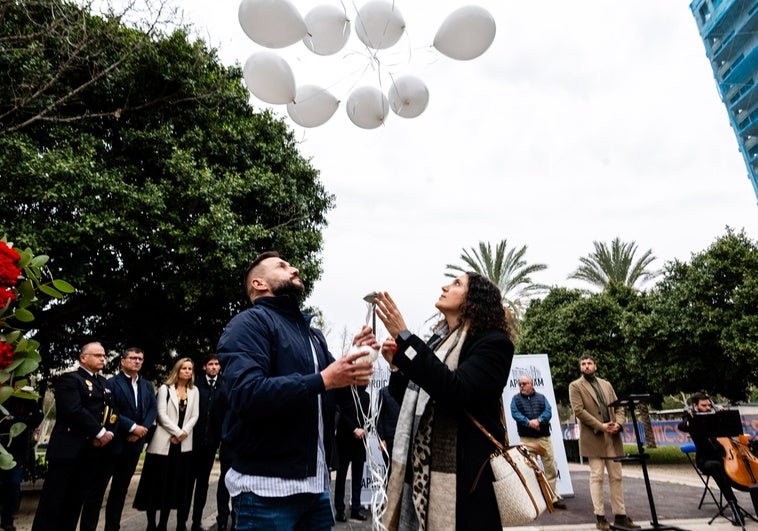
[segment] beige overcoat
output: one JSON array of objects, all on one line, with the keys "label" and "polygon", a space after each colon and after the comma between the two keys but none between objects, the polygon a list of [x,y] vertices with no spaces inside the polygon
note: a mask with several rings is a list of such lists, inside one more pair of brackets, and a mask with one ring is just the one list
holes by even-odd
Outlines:
[{"label": "beige overcoat", "polygon": [[[605,433],[602,428],[603,421],[596,393],[591,384],[582,376],[569,384],[569,398],[572,409],[580,425],[580,452],[583,457],[614,457],[606,453],[606,437],[611,438],[615,456],[624,456],[623,445],[620,433],[612,435]],[[615,392],[609,382],[600,378],[596,378],[606,403],[608,405],[617,400]],[[611,420],[623,425],[625,421],[623,408],[608,407]]]}]

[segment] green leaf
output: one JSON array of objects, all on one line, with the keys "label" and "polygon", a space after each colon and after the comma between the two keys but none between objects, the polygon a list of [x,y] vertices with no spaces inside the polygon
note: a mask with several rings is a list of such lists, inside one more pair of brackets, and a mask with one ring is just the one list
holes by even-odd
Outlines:
[{"label": "green leaf", "polygon": [[72,285],[64,280],[58,279],[54,279],[52,282],[54,287],[63,293],[74,293],[77,289]]},{"label": "green leaf", "polygon": [[4,385],[0,387],[0,404],[4,403],[14,392],[14,390],[12,386],[8,385]]},{"label": "green leaf", "polygon": [[20,361],[22,362],[13,370],[15,376],[24,376],[33,372],[38,368],[40,362],[29,358],[24,359]]},{"label": "green leaf", "polygon": [[41,267],[45,265],[49,260],[49,256],[45,255],[39,255],[37,256],[36,256],[31,260],[30,267]]},{"label": "green leaf", "polygon": [[39,286],[40,291],[41,291],[49,296],[58,299],[63,299],[63,294],[56,289],[45,284]]},{"label": "green leaf", "polygon": [[22,298],[31,299],[35,298],[34,287],[32,280],[26,279],[20,284],[17,288]]},{"label": "green leaf", "polygon": [[10,435],[11,439],[18,436],[23,433],[23,432],[26,428],[26,424],[22,422],[16,422],[11,426],[10,431]]},{"label": "green leaf", "polygon": [[11,344],[15,343],[18,339],[21,334],[22,333],[18,330],[13,330],[0,337],[2,337],[5,342]]},{"label": "green leaf", "polygon": [[25,322],[30,322],[34,320],[34,315],[29,311],[23,308],[19,308],[12,314],[18,321]]},{"label": "green leaf", "polygon": [[13,468],[16,464],[11,454],[10,454],[0,445],[0,470],[9,470]]}]

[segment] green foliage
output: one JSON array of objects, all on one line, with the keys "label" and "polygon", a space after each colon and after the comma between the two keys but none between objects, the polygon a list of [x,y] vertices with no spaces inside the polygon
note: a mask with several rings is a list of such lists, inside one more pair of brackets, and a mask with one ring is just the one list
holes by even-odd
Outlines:
[{"label": "green foliage", "polygon": [[14,458],[5,448],[14,438],[23,436],[27,426],[22,422],[15,421],[4,404],[11,398],[34,400],[39,398],[30,385],[27,377],[37,369],[41,360],[39,351],[40,343],[32,338],[33,332],[26,328],[36,318],[30,309],[45,304],[48,299],[58,302],[76,290],[69,283],[60,279],[54,279],[47,265],[49,257],[45,255],[35,256],[31,249],[18,250],[13,248],[13,244],[2,238],[0,242],[0,269],[3,273],[3,278],[0,282],[0,357],[0,408],[3,430],[0,434],[0,469],[9,469],[15,466]]},{"label": "green foliage", "polygon": [[545,353],[549,356],[554,387],[558,399],[568,396],[568,385],[579,376],[579,357],[587,353],[595,358],[598,368],[598,375],[612,382],[618,395],[648,391],[648,385],[641,371],[637,371],[639,364],[632,355],[628,333],[624,324],[631,313],[644,304],[645,295],[621,289],[597,294],[588,294],[582,291],[563,288],[553,288],[544,299],[532,301],[527,309],[521,335],[515,349],[520,353]]},{"label": "green foliage", "polygon": [[663,278],[651,299],[651,312],[638,316],[636,326],[638,330],[638,348],[663,393],[706,391],[713,395],[719,394],[733,401],[745,399],[758,374],[758,263],[758,245],[747,237],[744,232],[736,233],[727,227],[726,235],[719,238],[705,251],[693,255],[689,264],[676,261],[666,265]]},{"label": "green foliage", "polygon": [[653,395],[652,406],[657,407],[660,394],[679,395],[701,390],[735,401],[744,400],[753,391],[758,375],[758,245],[744,234],[727,228],[726,234],[715,241],[707,250],[693,255],[689,263],[674,261],[666,265],[659,283],[648,293],[642,293],[620,283],[611,283],[601,294],[589,294],[576,290],[553,288],[543,300],[533,300],[527,309],[517,350],[522,353],[548,353],[550,360],[557,398],[566,400],[568,383],[579,375],[577,358],[585,352],[596,357],[599,375],[612,381],[618,394],[647,393]]},{"label": "green foliage", "polygon": [[69,364],[78,345],[92,338],[102,341],[108,349],[122,349],[134,344],[147,350],[146,375],[172,351],[198,358],[213,349],[226,321],[246,304],[240,276],[252,257],[273,247],[298,264],[305,281],[310,285],[320,275],[319,253],[327,212],[334,204],[310,163],[299,154],[294,137],[282,121],[251,109],[239,69],[224,67],[202,41],[191,42],[184,30],[150,34],[128,27],[112,16],[97,17],[71,3],[55,0],[29,2],[4,4],[0,25],[0,42],[15,42],[15,47],[0,46],[0,174],[9,193],[0,195],[0,230],[12,233],[26,245],[48,249],[53,266],[81,290],[38,315],[45,371]]},{"label": "green foliage", "polygon": [[502,294],[503,304],[519,318],[523,315],[523,305],[527,299],[546,290],[547,286],[534,283],[531,278],[531,274],[547,269],[546,264],[528,264],[524,257],[527,249],[526,245],[519,248],[508,249],[507,240],[505,239],[497,243],[493,252],[491,243],[480,241],[478,248],[464,249],[460,257],[464,265],[447,265],[446,277],[455,277],[467,271],[474,271],[489,279],[498,286]]},{"label": "green foliage", "polygon": [[[662,465],[683,464],[690,465],[686,455],[681,451],[679,446],[662,446],[654,448],[645,448],[645,453],[649,455],[647,463],[649,465],[651,464]],[[637,446],[629,444],[624,444],[624,451],[625,455],[635,454],[639,453]]]},{"label": "green foliage", "polygon": [[620,286],[633,287],[640,281],[645,281],[654,278],[655,273],[648,271],[648,267],[655,259],[651,250],[646,251],[638,260],[634,260],[637,249],[636,242],[621,242],[619,238],[615,238],[611,243],[610,247],[604,242],[593,241],[594,251],[588,256],[580,258],[581,265],[568,278],[583,280],[596,287],[606,289],[610,286]]}]

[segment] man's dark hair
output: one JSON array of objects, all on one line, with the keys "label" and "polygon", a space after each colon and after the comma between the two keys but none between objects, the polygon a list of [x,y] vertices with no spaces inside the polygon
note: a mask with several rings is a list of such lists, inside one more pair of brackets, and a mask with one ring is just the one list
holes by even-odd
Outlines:
[{"label": "man's dark hair", "polygon": [[701,392],[696,392],[691,395],[690,399],[692,406],[693,406],[697,405],[700,401],[705,400],[710,400],[710,396],[705,393]]},{"label": "man's dark hair", "polygon": [[122,359],[126,358],[129,354],[133,352],[138,354],[142,354],[144,357],[144,350],[138,347],[128,347],[121,355]]},{"label": "man's dark hair", "polygon": [[282,258],[278,251],[271,250],[260,254],[250,263],[244,275],[243,280],[243,288],[247,294],[248,288],[249,277],[254,268],[258,266],[261,262],[269,258]]},{"label": "man's dark hair", "polygon": [[218,361],[219,359],[217,354],[215,353],[211,353],[206,356],[203,361],[203,367],[205,367],[210,361],[214,360]]},{"label": "man's dark hair", "polygon": [[580,357],[580,362],[584,360],[589,359],[593,361],[594,364],[595,360],[594,356],[587,354],[585,354]]}]

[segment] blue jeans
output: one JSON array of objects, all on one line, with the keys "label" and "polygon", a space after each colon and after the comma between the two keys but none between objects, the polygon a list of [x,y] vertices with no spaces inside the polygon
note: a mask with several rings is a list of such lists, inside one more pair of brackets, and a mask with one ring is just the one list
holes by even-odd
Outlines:
[{"label": "blue jeans", "polygon": [[241,494],[233,498],[232,503],[237,518],[236,525],[236,531],[308,531],[331,530],[334,524],[329,491],[318,494],[300,494],[284,497],[263,497],[247,492]]}]

